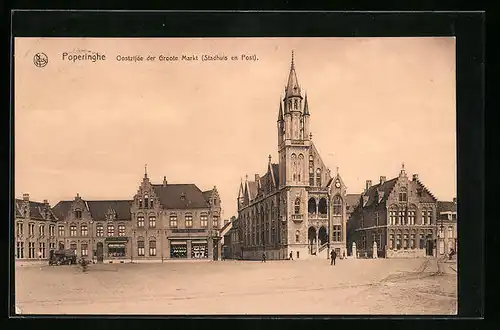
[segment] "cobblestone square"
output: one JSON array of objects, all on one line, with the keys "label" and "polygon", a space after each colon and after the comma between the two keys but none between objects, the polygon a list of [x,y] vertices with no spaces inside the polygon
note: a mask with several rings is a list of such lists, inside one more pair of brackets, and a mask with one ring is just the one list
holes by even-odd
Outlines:
[{"label": "cobblestone square", "polygon": [[88,272],[84,273],[79,266],[66,266],[50,267],[46,265],[16,266],[16,306],[25,314],[147,314],[151,315],[188,314],[260,314],[275,315],[318,314],[383,314],[454,315],[457,311],[457,284],[456,263],[421,258],[417,259],[357,259],[337,260],[336,266],[330,266],[329,260],[322,259],[260,262],[256,261],[181,262],[118,264],[102,264],[90,265]]}]

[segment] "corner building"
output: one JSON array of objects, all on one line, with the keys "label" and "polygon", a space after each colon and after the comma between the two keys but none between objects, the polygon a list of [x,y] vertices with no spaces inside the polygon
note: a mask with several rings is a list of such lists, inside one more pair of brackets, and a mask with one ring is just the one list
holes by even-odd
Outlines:
[{"label": "corner building", "polygon": [[286,259],[292,253],[294,259],[304,259],[314,256],[328,257],[330,248],[336,249],[338,255],[342,255],[346,250],[346,188],[338,172],[333,176],[325,165],[312,139],[310,128],[311,115],[309,109],[307,95],[303,96],[298,81],[292,53],[292,61],[284,97],[280,102],[277,122],[278,138],[278,163],[273,163],[270,155],[265,175],[255,174],[253,182],[247,178],[240,183],[238,198],[238,217],[241,234],[240,255],[245,259],[254,259],[261,258],[264,252],[269,259]]},{"label": "corner building", "polygon": [[207,191],[202,191],[194,184],[169,184],[165,177],[162,184],[152,184],[146,173],[132,200],[109,200],[87,201],[77,195],[73,201],[61,201],[52,209],[57,217],[57,232],[58,248],[68,248],[76,250],[78,256],[87,256],[99,262],[144,261],[155,261],[180,258],[217,259],[220,254],[219,238],[221,203],[216,187]]},{"label": "corner building", "polygon": [[[421,182],[416,174],[410,179],[407,175],[403,164],[399,176],[388,180],[382,175],[378,184],[372,185],[372,180],[367,180],[365,190],[360,197],[359,203],[348,221],[349,241],[356,243],[356,250],[359,255],[371,257],[375,253],[381,257],[415,257],[436,256],[436,222],[438,201],[428,188]],[[374,242],[376,242],[377,251],[374,251]]]}]

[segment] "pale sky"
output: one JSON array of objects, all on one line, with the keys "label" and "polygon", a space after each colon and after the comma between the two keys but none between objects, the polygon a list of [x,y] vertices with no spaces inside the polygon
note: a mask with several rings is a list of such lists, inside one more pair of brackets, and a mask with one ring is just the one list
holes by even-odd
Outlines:
[{"label": "pale sky", "polygon": [[[158,39],[16,38],[15,43],[15,193],[17,198],[28,192],[32,200],[48,199],[53,206],[60,200],[73,199],[77,192],[85,199],[132,199],[143,177],[145,163],[151,180],[161,184],[164,175],[170,183],[195,183],[202,191],[217,186],[222,199],[225,219],[237,214],[236,200],[241,177],[265,174],[269,153],[277,161],[277,115],[287,79],[293,49],[298,80],[303,92],[307,90],[313,140],[325,163],[335,173],[337,165],[350,193],[361,193],[368,178],[376,184],[382,174],[390,178],[397,176],[403,162],[408,175],[418,173],[421,181],[441,200],[450,200],[456,196],[456,137],[455,38],[288,38]],[[89,61],[71,62],[62,60],[62,52],[74,53],[83,50],[106,55],[106,60],[93,63]],[[159,62],[160,55],[199,55],[199,62]],[[42,68],[34,66],[33,57],[38,51],[48,55],[48,65]],[[116,55],[143,55],[144,62],[118,62]],[[230,61],[231,55],[256,54],[259,61]],[[201,61],[201,54],[228,55],[228,61]],[[156,56],[156,62],[145,61],[148,55]]]}]

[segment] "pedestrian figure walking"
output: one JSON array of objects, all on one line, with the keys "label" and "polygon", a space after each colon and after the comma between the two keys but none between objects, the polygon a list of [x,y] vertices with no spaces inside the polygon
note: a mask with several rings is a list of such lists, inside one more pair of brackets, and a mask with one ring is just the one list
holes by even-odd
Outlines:
[{"label": "pedestrian figure walking", "polygon": [[293,251],[291,251],[289,255],[289,260],[293,260]]},{"label": "pedestrian figure walking", "polygon": [[331,254],[331,265],[335,265],[335,263],[337,255],[334,249],[333,251],[332,249]]},{"label": "pedestrian figure walking", "polygon": [[265,264],[266,260],[266,255],[264,252],[262,255],[262,262],[264,262]]}]

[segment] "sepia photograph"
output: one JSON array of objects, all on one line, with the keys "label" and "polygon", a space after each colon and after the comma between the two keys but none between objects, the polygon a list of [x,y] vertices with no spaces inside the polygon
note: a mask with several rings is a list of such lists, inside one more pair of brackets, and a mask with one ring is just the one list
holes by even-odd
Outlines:
[{"label": "sepia photograph", "polygon": [[15,308],[17,315],[458,315],[458,291],[457,168],[456,37],[105,38],[46,38],[16,37],[14,42],[14,196],[12,251],[14,256]]}]

